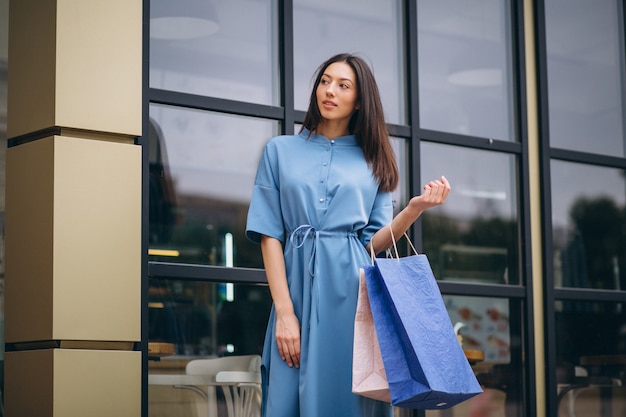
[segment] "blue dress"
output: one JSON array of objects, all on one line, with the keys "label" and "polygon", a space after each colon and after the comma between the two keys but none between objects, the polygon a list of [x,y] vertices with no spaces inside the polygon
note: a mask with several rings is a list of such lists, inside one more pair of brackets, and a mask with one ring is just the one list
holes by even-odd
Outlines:
[{"label": "blue dress", "polygon": [[258,169],[248,214],[246,234],[251,241],[259,242],[263,234],[278,239],[283,243],[288,285],[296,314],[301,323],[301,368],[289,368],[279,355],[275,338],[275,310],[271,309],[262,358],[263,417],[379,417],[393,415],[391,405],[352,394],[352,367],[353,329],[359,281],[359,268],[371,262],[365,247],[373,234],[392,220],[391,193],[380,191],[355,136],[346,136],[331,140],[304,130],[300,135],[275,137],[266,144]]}]

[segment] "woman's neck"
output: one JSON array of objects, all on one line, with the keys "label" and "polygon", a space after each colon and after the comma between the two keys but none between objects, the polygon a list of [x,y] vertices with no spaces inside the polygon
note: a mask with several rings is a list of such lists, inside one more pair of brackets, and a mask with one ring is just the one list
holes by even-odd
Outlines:
[{"label": "woman's neck", "polygon": [[325,137],[330,140],[334,139],[338,137],[345,136],[349,135],[348,123],[334,123],[326,121],[321,121],[316,129],[316,133]]}]

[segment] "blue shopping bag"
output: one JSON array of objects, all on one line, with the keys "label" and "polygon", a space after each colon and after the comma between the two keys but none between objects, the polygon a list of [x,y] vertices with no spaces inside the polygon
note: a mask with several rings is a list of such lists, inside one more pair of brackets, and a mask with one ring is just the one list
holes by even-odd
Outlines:
[{"label": "blue shopping bag", "polygon": [[368,295],[390,391],[392,405],[401,407],[419,409],[442,409],[449,408],[483,392],[458,341],[426,254],[398,258],[377,258],[373,266],[364,266]]}]

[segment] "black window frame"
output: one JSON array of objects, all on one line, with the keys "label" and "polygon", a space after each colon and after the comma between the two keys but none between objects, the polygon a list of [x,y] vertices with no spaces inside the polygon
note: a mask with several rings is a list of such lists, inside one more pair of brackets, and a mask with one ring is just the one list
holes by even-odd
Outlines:
[{"label": "black window frame", "polygon": [[[556,339],[556,316],[555,305],[557,301],[604,302],[608,303],[619,302],[626,303],[626,290],[605,290],[585,288],[555,288],[553,253],[553,234],[551,192],[551,161],[555,160],[580,163],[600,167],[614,168],[626,170],[626,157],[617,157],[550,147],[550,130],[548,86],[547,43],[545,0],[536,0],[534,7],[535,11],[537,60],[537,76],[539,100],[538,105],[540,132],[540,169],[542,178],[541,203],[543,237],[542,242],[543,300],[546,373],[546,415],[557,415],[558,411]],[[626,22],[626,3],[622,8],[622,27]],[[622,44],[626,45],[626,38]],[[626,46],[623,51],[626,55]]]},{"label": "black window frame", "polygon": [[[421,193],[421,181],[419,167],[421,142],[428,142],[460,146],[467,148],[500,152],[514,156],[517,160],[520,250],[520,283],[515,285],[439,282],[442,294],[503,298],[520,301],[523,308],[521,327],[525,333],[521,335],[525,357],[522,364],[525,376],[523,382],[523,412],[530,417],[536,416],[534,325],[533,284],[531,273],[530,198],[527,116],[524,17],[524,0],[511,1],[511,41],[513,64],[515,133],[518,141],[507,141],[421,129],[419,124],[417,4],[415,0],[404,0],[407,94],[407,125],[388,124],[389,134],[406,140],[409,146],[409,188],[412,196]],[[293,133],[294,125],[304,121],[305,112],[294,109],[294,63],[293,0],[278,0],[279,28],[279,61],[281,77],[280,94],[281,106],[273,106],[150,88],[149,83],[150,48],[149,41],[150,0],[143,0],[143,134],[136,142],[142,145],[143,158],[142,185],[142,341],[137,344],[143,355],[142,376],[142,416],[148,417],[147,352],[148,289],[150,278],[212,282],[252,283],[263,284],[267,283],[263,269],[184,264],[150,261],[148,257],[148,128],[150,104],[161,104],[235,115],[256,117],[279,121],[284,135]],[[422,248],[421,223],[418,219],[410,232],[418,249]],[[410,415],[424,416],[425,412],[416,410]]]}]

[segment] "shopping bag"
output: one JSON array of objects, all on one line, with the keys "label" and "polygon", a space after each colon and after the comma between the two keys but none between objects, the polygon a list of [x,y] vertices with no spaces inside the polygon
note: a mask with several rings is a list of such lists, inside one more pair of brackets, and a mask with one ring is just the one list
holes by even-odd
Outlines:
[{"label": "shopping bag", "polygon": [[370,304],[389,386],[392,406],[420,409],[442,409],[449,408],[482,392],[481,388],[458,341],[427,257],[424,253],[401,258],[397,256],[390,258],[377,258],[373,266],[363,266]]},{"label": "shopping bag", "polygon": [[381,401],[390,402],[391,400],[383,362],[370,307],[363,269],[360,269],[360,281],[355,318],[354,329],[352,382],[352,392],[359,395]]}]

